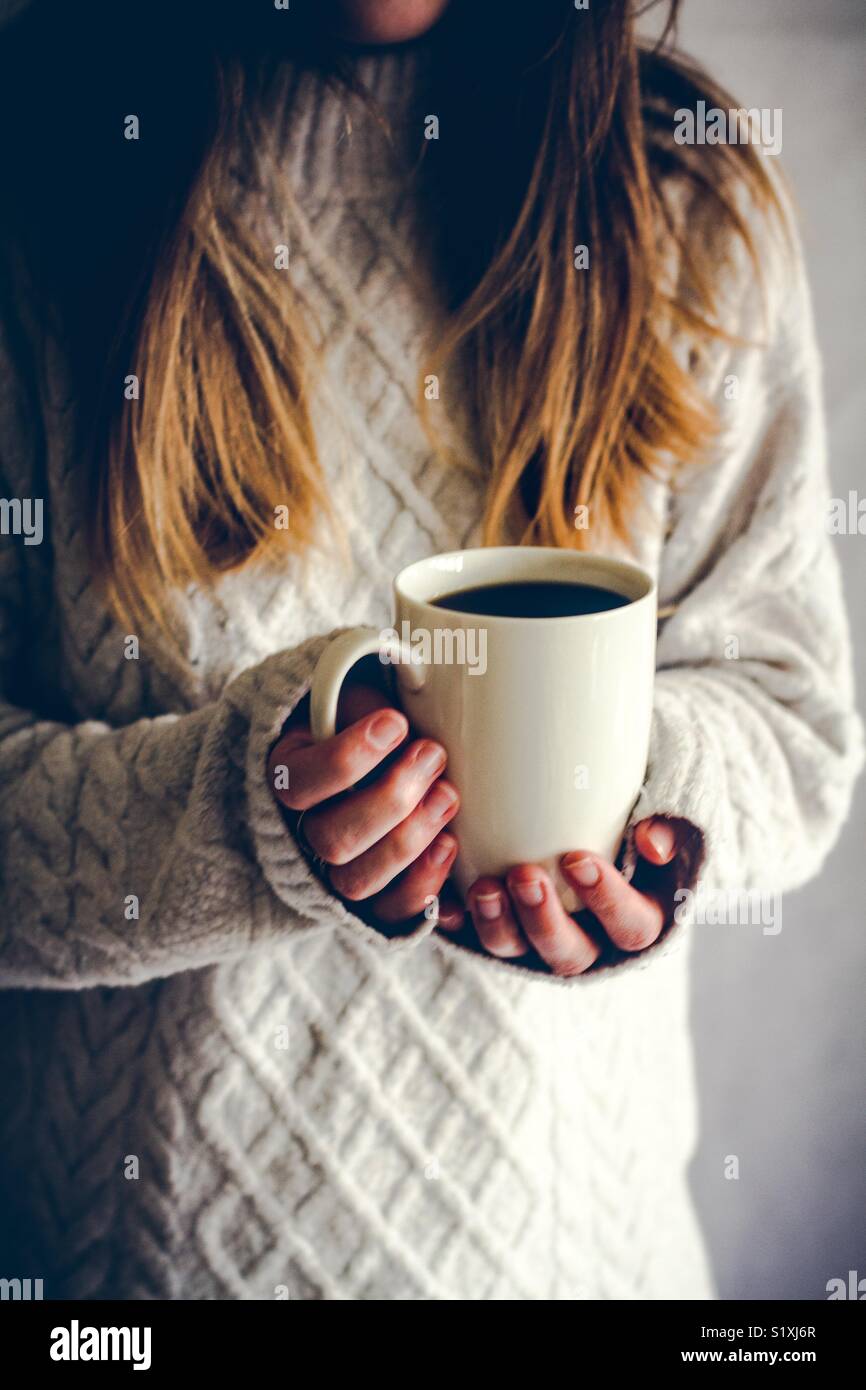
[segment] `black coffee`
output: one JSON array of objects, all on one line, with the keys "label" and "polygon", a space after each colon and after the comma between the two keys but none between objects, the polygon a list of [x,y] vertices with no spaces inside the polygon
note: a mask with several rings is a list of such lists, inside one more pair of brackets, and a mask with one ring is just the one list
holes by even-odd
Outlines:
[{"label": "black coffee", "polygon": [[598,613],[625,606],[629,600],[617,592],[597,586],[575,582],[538,580],[534,581],[510,581],[466,588],[443,596],[432,602],[438,608],[492,617],[549,618]]}]

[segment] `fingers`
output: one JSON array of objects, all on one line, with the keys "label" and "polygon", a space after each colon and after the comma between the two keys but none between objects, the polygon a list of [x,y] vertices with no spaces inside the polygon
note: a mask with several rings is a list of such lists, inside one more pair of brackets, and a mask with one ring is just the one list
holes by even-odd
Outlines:
[{"label": "fingers", "polygon": [[568,976],[584,973],[599,956],[599,947],[592,939],[569,915],[562,904],[550,878],[540,866],[528,864],[517,866],[508,873],[506,881],[517,920],[525,936],[554,974]]},{"label": "fingers", "polygon": [[453,934],[459,933],[467,925],[467,911],[461,899],[457,897],[450,884],[446,884],[439,896],[437,929]]},{"label": "fingers", "polygon": [[638,952],[649,946],[658,938],[665,921],[665,912],[660,902],[651,896],[637,891],[612,864],[598,856],[579,851],[563,856],[560,862],[563,873],[579,895],[586,908],[596,917],[613,943],[625,952]]},{"label": "fingers", "polygon": [[442,746],[430,740],[421,740],[412,743],[393,766],[371,786],[356,790],[334,803],[315,808],[307,813],[304,822],[304,836],[314,852],[330,865],[343,865],[363,854],[409,816],[446,764],[446,754]]},{"label": "fingers", "polygon": [[443,902],[435,903],[456,858],[457,842],[453,835],[444,832],[438,835],[401,877],[378,896],[374,905],[376,917],[385,923],[393,924],[409,920],[430,909],[441,924],[444,907]]},{"label": "fingers", "polygon": [[[303,811],[352,787],[379,764],[408,734],[408,722],[403,712],[391,708],[375,710],[332,738],[314,743],[306,727],[290,730],[273,748],[268,760],[269,779],[278,800],[289,809]],[[274,776],[279,767],[287,768],[287,775],[281,779]],[[284,780],[289,784],[280,789]]]},{"label": "fingers", "polygon": [[[423,853],[458,809],[459,797],[454,786],[440,777],[410,814],[370,847],[347,862],[337,860],[329,875],[330,886],[348,900],[359,901],[379,893]],[[339,814],[348,808],[347,802],[328,813],[332,827],[328,832],[331,837],[338,837],[344,832],[337,827]],[[310,832],[308,815],[305,822],[305,832],[309,838],[316,835],[315,825]],[[351,800],[357,801],[367,793],[357,793]],[[309,841],[317,848],[315,837]]]},{"label": "fingers", "polygon": [[652,817],[637,823],[634,832],[634,842],[640,856],[655,865],[662,866],[670,863],[683,846],[692,828],[687,821],[672,818]]},{"label": "fingers", "polygon": [[477,935],[481,944],[490,954],[503,958],[513,958],[525,955],[528,950],[528,943],[514,917],[508,897],[501,882],[494,878],[481,878],[472,885],[468,895],[468,904]]}]

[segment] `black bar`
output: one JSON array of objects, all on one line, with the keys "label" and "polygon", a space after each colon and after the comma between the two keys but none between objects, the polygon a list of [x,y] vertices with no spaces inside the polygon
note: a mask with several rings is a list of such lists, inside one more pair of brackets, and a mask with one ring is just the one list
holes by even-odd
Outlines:
[{"label": "black bar", "polygon": [[[319,1323],[311,1329],[298,1303],[276,1300],[268,1306],[250,1302],[88,1302],[6,1300],[0,1303],[0,1335],[3,1361],[62,1380],[79,1375],[135,1375],[133,1357],[143,1364],[138,1374],[159,1382],[180,1372],[297,1374],[297,1356],[321,1358],[319,1372],[333,1371],[335,1355],[345,1345],[354,1362],[361,1349],[356,1340],[345,1344],[318,1340]],[[560,1311],[553,1330],[560,1362],[572,1343],[575,1375],[602,1356],[607,1378],[625,1370],[656,1371],[712,1365],[724,1370],[802,1366],[828,1374],[855,1364],[865,1324],[850,1300],[818,1302],[735,1302],[691,1303],[579,1301]],[[440,1320],[436,1336],[447,1356],[442,1365],[454,1372],[457,1350]],[[110,1358],[115,1349],[128,1359],[84,1359],[94,1347]],[[501,1346],[511,1355],[520,1336],[513,1327]],[[430,1376],[430,1333],[423,1342],[424,1371]],[[52,1359],[51,1348],[79,1354],[75,1360]],[[90,1329],[112,1329],[128,1332],[96,1337]],[[538,1347],[537,1329],[527,1337],[527,1346]],[[298,1339],[312,1332],[317,1340],[304,1346]],[[497,1345],[485,1337],[485,1350],[496,1355]],[[366,1353],[372,1350],[367,1328]],[[403,1373],[414,1374],[410,1361]]]}]

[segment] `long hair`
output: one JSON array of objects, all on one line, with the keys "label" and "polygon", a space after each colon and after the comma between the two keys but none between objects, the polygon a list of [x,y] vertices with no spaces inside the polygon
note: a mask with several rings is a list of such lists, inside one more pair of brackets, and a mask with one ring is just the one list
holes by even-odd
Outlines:
[{"label": "long hair", "polygon": [[[717,318],[718,247],[738,240],[756,255],[742,207],[742,193],[767,210],[777,203],[762,160],[749,145],[719,145],[696,152],[674,142],[674,112],[703,100],[727,109],[737,104],[675,53],[670,42],[680,0],[668,0],[663,37],[650,48],[639,44],[633,0],[595,0],[583,11],[568,0],[537,0],[530,6],[454,0],[430,40],[441,72],[439,123],[453,138],[419,142],[419,196],[429,199],[433,252],[441,269],[446,319],[423,370],[436,373],[459,354],[488,474],[484,542],[517,532],[524,542],[580,547],[601,536],[625,537],[635,520],[642,479],[673,459],[686,463],[704,457],[718,427],[713,411],[672,346],[673,333],[684,329],[698,348],[726,331]],[[61,94],[47,112],[28,108],[29,136],[16,173],[31,227],[48,219],[45,168],[54,168],[49,194],[64,208],[65,264],[59,267],[37,235],[28,237],[36,273],[75,328],[88,438],[92,564],[108,600],[127,625],[149,620],[164,629],[175,593],[190,583],[209,586],[226,570],[308,548],[323,515],[337,504],[324,487],[311,417],[317,353],[309,315],[248,227],[242,205],[225,196],[237,167],[267,184],[267,91],[286,55],[320,67],[335,86],[352,84],[318,33],[313,6],[294,3],[292,11],[211,4],[190,22],[159,3],[132,13],[136,33],[125,32],[122,7],[74,15],[75,34],[61,7],[44,0],[17,27],[38,43],[40,12],[53,20],[42,88]],[[720,235],[710,248],[677,224],[670,199],[676,189],[691,188],[713,210]],[[119,135],[119,121],[137,111],[143,128],[133,160]],[[25,102],[13,33],[3,58],[16,100]],[[71,160],[44,158],[63,136],[69,121],[78,145]],[[672,246],[683,272],[677,290],[666,271]],[[118,383],[137,377],[138,396],[126,400]],[[589,509],[591,528],[574,525],[577,506]],[[275,510],[289,508],[290,527],[274,526]]]}]

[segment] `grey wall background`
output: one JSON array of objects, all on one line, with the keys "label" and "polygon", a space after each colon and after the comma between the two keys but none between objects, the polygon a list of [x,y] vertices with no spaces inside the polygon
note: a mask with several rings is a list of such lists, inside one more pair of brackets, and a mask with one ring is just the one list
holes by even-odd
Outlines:
[{"label": "grey wall background", "polygon": [[[848,827],[819,880],[783,900],[783,929],[775,938],[746,927],[696,927],[694,1016],[703,1135],[691,1174],[722,1297],[825,1299],[827,1280],[855,1269],[866,1278],[866,1012],[863,1001],[866,978],[866,786],[861,778]],[[824,361],[834,497],[866,496],[863,465],[866,418],[866,177],[864,173],[866,4],[855,0],[685,0],[679,45],[702,61],[747,107],[783,109],[783,163],[798,195]],[[866,692],[866,535],[834,538],[842,564],[857,656],[859,696]],[[729,1153],[739,1156],[740,1180],[725,1180],[722,1164]]]}]

